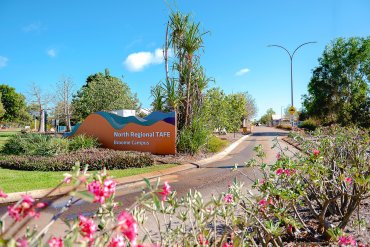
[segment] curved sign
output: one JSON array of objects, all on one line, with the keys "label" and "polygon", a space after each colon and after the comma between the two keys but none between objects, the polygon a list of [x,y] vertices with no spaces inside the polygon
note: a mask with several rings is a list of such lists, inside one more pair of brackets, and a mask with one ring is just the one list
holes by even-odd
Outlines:
[{"label": "curved sign", "polygon": [[75,126],[71,132],[64,135],[67,137],[73,137],[77,135],[85,135],[97,138],[103,147],[118,150],[126,150],[148,152],[155,154],[176,154],[176,117],[175,112],[164,113],[162,112],[154,112],[143,118],[133,116],[127,117],[122,117],[112,113],[106,112],[96,112],[98,113],[91,114],[80,124]]}]

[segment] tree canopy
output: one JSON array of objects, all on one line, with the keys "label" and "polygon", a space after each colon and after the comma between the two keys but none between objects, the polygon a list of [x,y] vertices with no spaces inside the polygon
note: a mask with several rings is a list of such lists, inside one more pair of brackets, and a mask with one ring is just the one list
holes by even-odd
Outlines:
[{"label": "tree canopy", "polygon": [[11,87],[10,86],[5,84],[0,84],[1,103],[5,111],[3,115],[0,118],[1,121],[10,122],[24,122],[30,120],[30,116],[27,112],[26,110],[27,108],[25,99],[24,95],[21,94],[16,92],[15,88]]},{"label": "tree canopy", "polygon": [[111,76],[108,69],[106,69],[104,74],[100,72],[89,76],[86,80],[86,84],[74,96],[72,102],[73,116],[75,120],[80,121],[87,117],[90,114],[99,111],[109,111],[119,109],[133,109],[138,110],[140,106],[139,100],[137,98],[136,94],[132,93],[128,85],[119,78]]},{"label": "tree canopy", "polygon": [[264,115],[260,118],[260,122],[264,124],[267,124],[272,122],[272,115],[275,114],[276,114],[274,110],[271,108],[269,108]]},{"label": "tree canopy", "polygon": [[338,38],[326,47],[322,55],[319,59],[319,66],[314,69],[312,78],[308,86],[308,95],[304,95],[304,105],[309,116],[317,118],[324,124],[337,123],[343,125],[348,125],[355,124],[364,127],[370,127],[370,101],[369,92],[370,70],[370,37],[362,38],[357,37],[347,38]]}]

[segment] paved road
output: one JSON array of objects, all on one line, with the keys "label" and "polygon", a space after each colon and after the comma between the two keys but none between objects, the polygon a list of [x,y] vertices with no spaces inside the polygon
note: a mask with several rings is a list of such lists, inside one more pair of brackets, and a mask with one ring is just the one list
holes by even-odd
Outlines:
[{"label": "paved road", "polygon": [[[255,156],[254,147],[261,144],[266,154],[265,162],[270,163],[275,160],[276,150],[272,150],[273,142],[275,138],[287,135],[286,131],[276,129],[267,127],[260,126],[253,129],[253,134],[246,139],[228,155],[222,159],[216,162],[212,162],[199,168],[184,171],[166,176],[161,179],[163,181],[169,181],[173,189],[176,190],[179,196],[185,195],[190,189],[200,191],[207,198],[213,194],[217,194],[227,191],[227,185],[236,178],[240,181],[242,181],[248,186],[248,181],[242,174],[235,172],[231,172],[231,168],[237,163],[241,166],[247,161]],[[73,207],[63,215],[62,219],[71,219],[80,214],[89,215],[96,211],[96,204],[82,203]],[[129,207],[135,200],[142,188],[136,188],[128,190],[117,190],[117,200],[122,202],[124,207]],[[61,207],[67,201],[64,198],[48,209],[50,215]],[[58,222],[52,230],[52,232],[59,233],[65,229],[62,222]],[[246,173],[251,173],[250,168],[240,168]],[[40,219],[39,224],[44,220]],[[5,209],[0,209],[1,213]]]}]

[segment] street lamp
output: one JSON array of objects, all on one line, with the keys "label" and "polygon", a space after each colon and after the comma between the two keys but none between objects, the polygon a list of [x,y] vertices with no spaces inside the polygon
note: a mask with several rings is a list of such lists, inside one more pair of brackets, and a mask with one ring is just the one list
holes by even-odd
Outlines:
[{"label": "street lamp", "polygon": [[313,41],[315,42],[307,42],[300,45],[294,50],[292,54],[284,47],[279,45],[271,44],[273,45],[268,45],[268,47],[278,47],[284,49],[288,54],[290,59],[291,77],[291,104],[292,108],[294,106],[293,101],[293,71],[292,73],[293,67],[293,58],[297,50],[303,46],[308,44],[317,43],[317,42]]}]

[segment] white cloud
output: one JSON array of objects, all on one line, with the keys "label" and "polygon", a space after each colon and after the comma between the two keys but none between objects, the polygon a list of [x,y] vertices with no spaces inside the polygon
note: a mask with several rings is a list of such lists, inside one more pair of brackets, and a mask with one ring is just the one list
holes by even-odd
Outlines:
[{"label": "white cloud", "polygon": [[52,57],[56,57],[57,53],[58,52],[54,49],[49,49],[48,48],[47,53],[48,56],[54,58]]},{"label": "white cloud", "polygon": [[1,56],[0,57],[0,68],[7,66],[8,58]]},{"label": "white cloud", "polygon": [[32,32],[38,32],[42,30],[43,28],[41,23],[39,22],[35,22],[23,27],[22,30],[27,33]]},{"label": "white cloud", "polygon": [[248,68],[245,68],[241,69],[234,74],[237,76],[241,76],[249,72],[250,70]]},{"label": "white cloud", "polygon": [[152,64],[160,64],[164,61],[163,54],[163,50],[159,48],[158,48],[153,52],[141,52],[133,53],[127,56],[127,57],[123,63],[126,69],[130,71],[137,72],[142,70],[146,67]]}]

